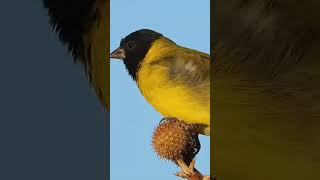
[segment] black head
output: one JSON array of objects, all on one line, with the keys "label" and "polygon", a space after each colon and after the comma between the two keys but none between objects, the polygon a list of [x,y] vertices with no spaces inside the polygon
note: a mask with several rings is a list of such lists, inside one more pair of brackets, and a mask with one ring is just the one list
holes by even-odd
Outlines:
[{"label": "black head", "polygon": [[135,81],[136,79],[136,74],[139,68],[140,64],[140,63],[144,58],[147,53],[153,42],[161,37],[163,35],[152,30],[146,29],[141,29],[130,34],[123,39],[122,39],[120,43],[120,47],[111,53],[110,58],[121,59],[123,60],[126,67],[129,73],[132,77]]}]

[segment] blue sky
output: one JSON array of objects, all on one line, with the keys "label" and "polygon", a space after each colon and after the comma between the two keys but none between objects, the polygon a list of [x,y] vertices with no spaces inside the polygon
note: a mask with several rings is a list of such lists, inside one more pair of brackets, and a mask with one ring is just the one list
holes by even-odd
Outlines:
[{"label": "blue sky", "polygon": [[[111,60],[111,105],[110,122],[111,128],[110,153],[111,165],[110,170],[111,180],[130,179],[176,180],[180,179],[172,174],[181,170],[171,162],[159,159],[154,152],[151,145],[151,137],[154,129],[162,117],[159,113],[155,111],[151,105],[147,103],[134,82],[127,73],[123,64],[121,61]],[[111,0],[110,9],[111,9],[110,32],[110,47],[112,51],[118,46],[121,39],[130,33],[139,29],[145,28],[152,29],[159,32],[179,44],[183,46],[209,53],[210,47],[210,0],[193,1],[179,0],[164,0],[160,1],[150,0]],[[197,157],[196,166],[199,170],[205,174],[209,174],[210,164],[209,160],[210,154],[209,144],[210,138],[206,136],[200,136],[200,139],[202,147]]]}]

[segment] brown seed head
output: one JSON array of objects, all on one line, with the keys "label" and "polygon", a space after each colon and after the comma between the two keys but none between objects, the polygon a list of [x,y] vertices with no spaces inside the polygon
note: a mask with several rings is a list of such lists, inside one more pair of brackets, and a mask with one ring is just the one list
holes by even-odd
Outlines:
[{"label": "brown seed head", "polygon": [[172,118],[166,118],[166,120],[158,125],[155,130],[153,135],[152,142],[153,147],[156,153],[162,158],[174,161],[178,159],[184,160],[186,164],[189,164],[200,149],[200,144],[198,139],[198,135],[194,131],[195,126],[187,124],[182,121]]}]

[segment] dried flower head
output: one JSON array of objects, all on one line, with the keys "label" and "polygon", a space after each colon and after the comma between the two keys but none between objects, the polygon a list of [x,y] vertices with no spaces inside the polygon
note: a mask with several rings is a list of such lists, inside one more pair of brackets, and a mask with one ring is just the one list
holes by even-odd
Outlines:
[{"label": "dried flower head", "polygon": [[200,144],[197,133],[195,133],[195,125],[190,125],[183,122],[174,118],[167,118],[161,122],[156,128],[153,134],[152,140],[152,144],[155,151],[161,158],[167,159],[176,162],[176,160],[181,159],[187,164],[189,164],[195,156],[200,150]]}]

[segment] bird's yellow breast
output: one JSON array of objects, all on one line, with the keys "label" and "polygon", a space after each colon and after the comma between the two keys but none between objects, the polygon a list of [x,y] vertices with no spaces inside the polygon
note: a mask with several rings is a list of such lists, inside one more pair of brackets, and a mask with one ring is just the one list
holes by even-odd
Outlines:
[{"label": "bird's yellow breast", "polygon": [[209,85],[200,91],[195,92],[186,84],[182,82],[181,83],[170,80],[168,73],[168,69],[162,66],[153,65],[153,60],[163,58],[162,56],[166,54],[174,48],[169,46],[174,46],[176,45],[171,45],[164,39],[159,39],[150,49],[141,64],[138,74],[138,78],[137,82],[140,90],[148,102],[161,114],[166,117],[175,117],[190,124],[201,124],[210,125]]}]

